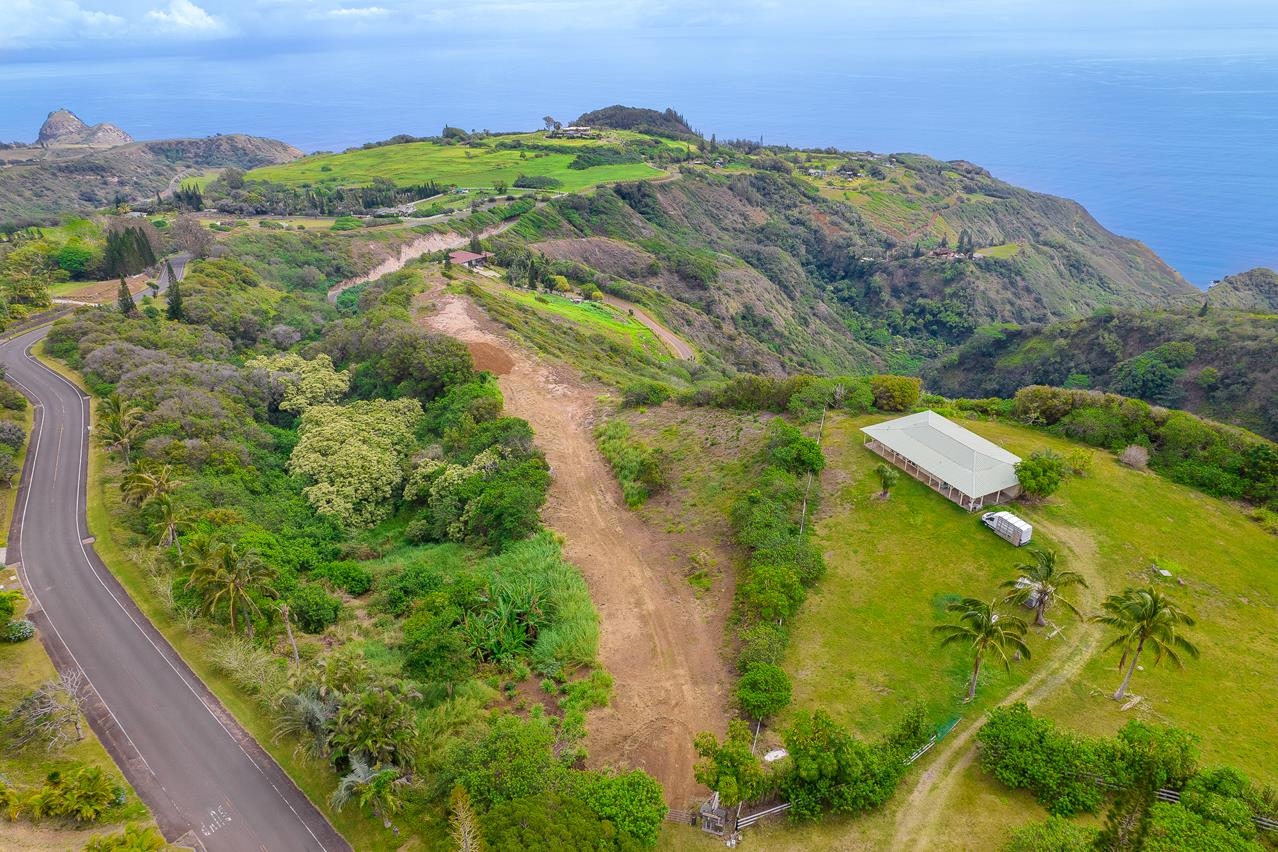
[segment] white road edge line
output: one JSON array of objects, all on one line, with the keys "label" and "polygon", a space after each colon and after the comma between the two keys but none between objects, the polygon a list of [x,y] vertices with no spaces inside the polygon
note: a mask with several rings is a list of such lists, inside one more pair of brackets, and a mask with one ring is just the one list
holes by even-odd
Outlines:
[{"label": "white road edge line", "polygon": [[[264,778],[319,846],[321,852],[327,852],[326,848],[310,827],[263,769],[257,760],[247,752],[239,741],[163,650],[157,645],[105,582],[87,554],[82,535],[80,545],[86,564],[107,593],[148,642],[157,652],[250,762]],[[69,386],[81,400],[81,416],[87,432],[89,420],[87,414],[90,397],[60,373],[46,366],[31,354],[33,343],[22,351],[25,357],[33,363]],[[85,451],[88,441],[87,434],[80,444],[80,462],[78,466],[78,507],[87,527],[87,493],[85,479]],[[25,527],[26,504],[29,500],[30,492],[28,488],[22,516]]]}]

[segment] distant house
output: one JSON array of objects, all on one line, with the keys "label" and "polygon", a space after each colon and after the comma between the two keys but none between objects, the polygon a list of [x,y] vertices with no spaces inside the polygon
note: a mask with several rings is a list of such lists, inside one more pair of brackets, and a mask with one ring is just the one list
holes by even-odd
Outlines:
[{"label": "distant house", "polygon": [[586,126],[569,126],[557,128],[547,135],[554,138],[579,139],[592,139],[599,138],[600,134],[593,128]]},{"label": "distant house", "polygon": [[934,412],[929,410],[862,428],[866,447],[965,509],[971,511],[1008,501],[1019,495],[1021,488],[1014,468],[1022,460],[1000,447]]},{"label": "distant house", "polygon": [[491,257],[491,254],[487,252],[478,253],[462,250],[452,252],[448,255],[450,263],[468,268],[475,268],[484,266],[487,259]]}]

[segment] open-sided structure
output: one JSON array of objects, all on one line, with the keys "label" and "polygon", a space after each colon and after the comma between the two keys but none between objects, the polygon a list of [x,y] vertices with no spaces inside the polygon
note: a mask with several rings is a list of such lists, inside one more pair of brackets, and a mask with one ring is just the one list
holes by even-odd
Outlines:
[{"label": "open-sided structure", "polygon": [[929,410],[862,428],[868,448],[969,511],[1011,500],[1021,492],[1015,469],[1019,457],[934,412]]}]

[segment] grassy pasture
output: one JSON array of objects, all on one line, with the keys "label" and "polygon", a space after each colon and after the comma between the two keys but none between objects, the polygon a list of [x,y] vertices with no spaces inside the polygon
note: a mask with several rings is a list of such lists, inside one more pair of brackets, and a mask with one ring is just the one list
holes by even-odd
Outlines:
[{"label": "grassy pasture", "polygon": [[[1144,659],[1131,690],[1145,700],[1125,713],[1109,697],[1120,680],[1116,653],[1099,654],[1109,635],[1059,609],[1053,618],[1064,630],[1053,640],[1035,629],[1028,640],[1034,659],[1015,664],[1010,675],[987,661],[975,703],[961,704],[970,659],[963,650],[941,649],[929,629],[947,618],[942,606],[951,596],[995,597],[1000,582],[1016,575],[1012,566],[1026,556],[981,527],[978,520],[919,483],[903,476],[887,502],[874,499],[877,457],[861,447],[860,427],[881,418],[835,418],[826,430],[825,511],[817,526],[830,569],[795,621],[786,667],[795,680],[794,707],[823,708],[862,735],[874,736],[891,726],[911,701],[921,701],[935,723],[962,715],[964,727],[978,723],[984,711],[1027,682],[1038,711],[1073,729],[1093,734],[1112,734],[1131,717],[1176,725],[1200,735],[1204,764],[1234,764],[1260,783],[1278,784],[1272,708],[1278,703],[1278,540],[1247,519],[1237,507],[1157,477],[1123,468],[1108,454],[1097,453],[1094,474],[1069,480],[1046,505],[1014,508],[1035,525],[1035,543],[1059,548],[1069,567],[1090,577],[1091,589],[1074,590],[1073,601],[1089,614],[1106,594],[1151,581],[1154,562],[1174,572],[1167,592],[1199,620],[1191,635],[1203,652],[1182,671]],[[1029,798],[1003,788],[973,765],[962,768],[936,833],[953,848],[974,848],[977,838],[1001,838],[1008,825],[1044,818]],[[892,817],[905,795],[900,792],[883,813],[857,821],[833,821],[791,832],[765,832],[763,848],[879,848],[891,838]],[[1045,445],[1062,451],[1077,446],[1030,429],[1001,423],[967,422],[969,428],[1023,456]]]},{"label": "grassy pasture", "polygon": [[1002,259],[1012,257],[1019,253],[1020,249],[1020,245],[1016,243],[1009,243],[1000,245],[981,248],[977,251],[982,256]]},{"label": "grassy pasture", "polygon": [[423,142],[356,150],[338,154],[310,156],[290,163],[259,168],[248,173],[248,179],[266,180],[293,185],[330,183],[342,185],[366,184],[377,178],[385,178],[402,185],[422,183],[433,180],[443,185],[455,185],[466,188],[491,187],[499,181],[511,185],[521,175],[552,177],[562,182],[561,190],[571,192],[606,182],[659,177],[664,172],[641,162],[602,166],[581,170],[567,168],[576,155],[528,150],[496,149],[493,142],[517,138],[585,149],[602,146],[604,142],[588,140],[546,140],[539,134],[521,134],[508,137],[494,137],[477,147]]}]

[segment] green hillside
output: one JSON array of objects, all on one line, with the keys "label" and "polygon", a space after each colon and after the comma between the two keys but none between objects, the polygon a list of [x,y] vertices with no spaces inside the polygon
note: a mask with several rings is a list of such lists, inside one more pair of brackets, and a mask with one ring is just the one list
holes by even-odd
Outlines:
[{"label": "green hillside", "polygon": [[[513,134],[484,137],[464,144],[446,141],[423,141],[353,150],[342,153],[314,155],[286,164],[255,169],[246,175],[247,179],[274,182],[290,185],[363,185],[380,178],[403,186],[432,182],[464,188],[491,188],[501,183],[511,187],[521,175],[552,178],[560,184],[555,188],[570,192],[607,182],[658,177],[662,171],[644,162],[643,153],[687,148],[673,143],[615,130],[601,140],[550,139],[543,133]],[[603,151],[619,153],[630,161],[580,168],[583,154]]]}]

